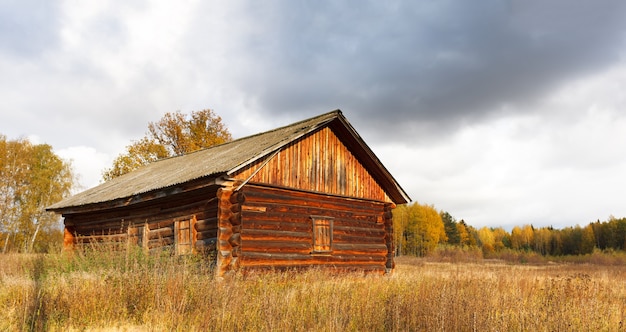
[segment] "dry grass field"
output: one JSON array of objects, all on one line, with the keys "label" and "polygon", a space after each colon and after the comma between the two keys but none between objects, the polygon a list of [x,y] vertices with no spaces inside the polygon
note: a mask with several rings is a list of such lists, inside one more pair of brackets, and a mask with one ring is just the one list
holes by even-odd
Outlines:
[{"label": "dry grass field", "polygon": [[61,254],[42,255],[0,254],[0,331],[74,330],[127,331],[195,330],[202,331],[545,331],[621,331],[626,317],[626,265],[560,264],[528,265],[489,261],[447,263],[400,257],[393,276],[334,275],[317,269],[304,272],[278,272],[244,276],[236,275],[226,280],[216,281],[211,277],[211,267],[195,259],[147,256],[140,253],[87,253],[70,256]]}]

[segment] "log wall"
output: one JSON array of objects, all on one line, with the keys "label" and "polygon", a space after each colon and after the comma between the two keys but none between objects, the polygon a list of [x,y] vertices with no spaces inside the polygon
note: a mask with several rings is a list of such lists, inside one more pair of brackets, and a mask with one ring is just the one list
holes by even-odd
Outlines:
[{"label": "log wall", "polygon": [[250,177],[250,181],[310,191],[381,201],[391,202],[386,193],[357,158],[341,141],[329,126],[324,128],[286,146],[263,167],[264,159],[233,174],[236,179],[245,180]]},{"label": "log wall", "polygon": [[[242,188],[241,206],[240,249],[238,264],[244,269],[269,268],[294,268],[316,266],[329,267],[344,270],[360,270],[384,273],[393,263],[393,256],[387,256],[393,250],[388,246],[392,235],[387,234],[391,218],[390,205],[382,202],[344,198],[335,196],[248,184]],[[332,244],[329,252],[317,253],[313,251],[313,224],[312,217],[320,217],[332,219]]]},{"label": "log wall", "polygon": [[76,245],[80,246],[101,243],[135,244],[148,249],[153,249],[171,246],[177,254],[184,254],[215,249],[218,234],[217,221],[218,204],[216,194],[217,187],[173,196],[127,207],[105,210],[98,210],[90,213],[70,214],[64,215],[65,230],[64,247],[69,250]]},{"label": "log wall", "polygon": [[217,194],[219,199],[218,212],[218,224],[217,263],[216,276],[221,277],[239,268],[239,258],[241,251],[241,239],[240,235],[241,227],[241,206],[244,196],[241,192],[233,192],[233,187],[226,187],[218,190]]}]

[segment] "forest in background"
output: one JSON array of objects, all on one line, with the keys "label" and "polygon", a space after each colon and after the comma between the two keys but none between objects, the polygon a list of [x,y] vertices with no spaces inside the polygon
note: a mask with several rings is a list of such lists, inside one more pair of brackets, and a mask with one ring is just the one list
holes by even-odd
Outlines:
[{"label": "forest in background", "polygon": [[427,256],[443,246],[450,246],[464,248],[476,248],[481,250],[484,257],[507,251],[530,252],[545,256],[583,255],[590,254],[595,250],[610,251],[621,251],[626,250],[626,218],[616,218],[611,216],[608,220],[592,222],[583,227],[579,225],[558,229],[551,227],[535,227],[531,225],[515,226],[510,232],[501,227],[483,227],[479,229],[467,224],[464,220],[458,221],[446,211],[438,211],[431,205],[416,203],[399,206],[394,210],[393,218],[394,224],[394,240],[397,255],[409,255],[421,257]]}]

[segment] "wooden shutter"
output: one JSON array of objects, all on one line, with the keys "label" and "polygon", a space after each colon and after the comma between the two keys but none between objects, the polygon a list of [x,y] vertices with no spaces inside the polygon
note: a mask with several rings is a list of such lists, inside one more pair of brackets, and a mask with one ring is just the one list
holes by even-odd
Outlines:
[{"label": "wooden shutter", "polygon": [[143,248],[148,248],[148,234],[149,230],[147,225],[138,225],[140,226],[129,227],[128,230],[129,239],[130,243],[135,244]]},{"label": "wooden shutter", "polygon": [[332,251],[333,229],[333,218],[329,217],[313,216],[311,218],[312,220],[313,232],[313,249],[312,253],[329,253]]},{"label": "wooden shutter", "polygon": [[196,219],[195,216],[191,219],[175,221],[175,249],[177,255],[191,254],[193,252],[194,234],[194,228]]}]

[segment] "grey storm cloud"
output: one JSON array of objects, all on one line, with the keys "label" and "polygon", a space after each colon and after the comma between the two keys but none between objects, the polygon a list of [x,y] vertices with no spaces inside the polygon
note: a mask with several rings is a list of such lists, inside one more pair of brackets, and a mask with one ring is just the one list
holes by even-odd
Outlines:
[{"label": "grey storm cloud", "polygon": [[626,35],[626,2],[618,1],[570,1],[539,2],[538,1],[457,1],[359,1],[337,2],[331,1],[270,2],[244,8],[248,19],[233,22],[233,63],[243,74],[235,84],[256,100],[262,111],[277,116],[297,112],[313,114],[331,107],[354,111],[353,118],[373,126],[398,126],[398,119],[402,119],[406,130],[418,122],[437,126],[484,118],[508,105],[524,106],[538,99],[566,80],[608,66],[619,59]]}]

